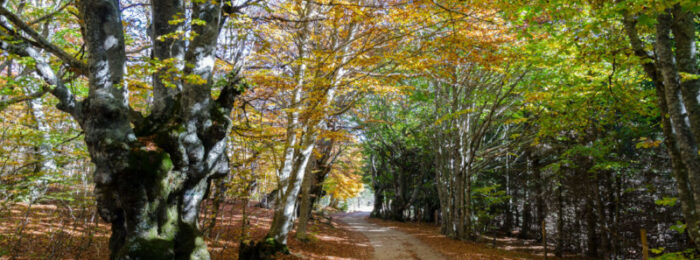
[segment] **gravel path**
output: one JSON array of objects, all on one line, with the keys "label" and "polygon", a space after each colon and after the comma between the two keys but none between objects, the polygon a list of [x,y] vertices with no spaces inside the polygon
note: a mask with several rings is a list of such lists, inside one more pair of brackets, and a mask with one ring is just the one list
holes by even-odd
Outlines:
[{"label": "gravel path", "polygon": [[414,237],[410,235],[400,231],[370,223],[366,221],[369,213],[365,212],[348,214],[341,218],[344,222],[348,224],[353,231],[361,232],[370,240],[370,244],[374,247],[374,255],[373,259],[381,260],[408,259],[419,259],[423,260],[446,259],[446,258],[431,248]]}]

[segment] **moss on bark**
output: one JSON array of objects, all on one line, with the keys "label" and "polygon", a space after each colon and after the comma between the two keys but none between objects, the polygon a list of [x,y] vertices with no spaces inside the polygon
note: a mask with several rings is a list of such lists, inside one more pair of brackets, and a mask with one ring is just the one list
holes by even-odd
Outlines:
[{"label": "moss on bark", "polygon": [[147,259],[160,260],[173,259],[175,258],[174,247],[174,239],[163,239],[156,237],[137,237],[129,240],[116,255],[116,259]]},{"label": "moss on bark", "polygon": [[275,259],[275,255],[278,253],[289,254],[288,246],[277,241],[271,237],[267,237],[261,241],[257,242],[252,241],[248,244],[242,243],[239,248],[239,259],[260,259],[262,260]]}]

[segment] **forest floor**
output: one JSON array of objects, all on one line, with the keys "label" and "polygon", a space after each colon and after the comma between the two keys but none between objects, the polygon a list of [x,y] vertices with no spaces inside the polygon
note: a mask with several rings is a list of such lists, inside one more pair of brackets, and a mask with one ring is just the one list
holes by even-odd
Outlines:
[{"label": "forest floor", "polygon": [[[108,259],[109,250],[108,245],[110,226],[97,216],[93,207],[77,207],[64,204],[47,204],[33,205],[17,204],[0,211],[0,259]],[[374,251],[368,239],[360,233],[351,231],[347,225],[336,218],[318,218],[310,223],[308,230],[311,238],[309,242],[302,242],[296,239],[294,231],[290,233],[288,243],[292,255],[279,256],[279,259],[370,259]],[[241,239],[242,203],[224,203],[220,208],[216,224],[206,239],[209,247],[212,259],[238,259],[239,243]],[[259,240],[264,237],[272,221],[273,210],[252,206],[256,204],[251,201],[246,209],[248,214],[248,223],[246,239]],[[202,219],[210,215],[202,213]]]},{"label": "forest floor", "polygon": [[[506,238],[497,238],[495,247],[489,242],[479,243],[454,240],[439,234],[439,227],[429,223],[406,223],[373,219],[368,219],[366,213],[346,213],[325,217],[316,216],[309,226],[310,241],[304,242],[297,240],[294,232],[290,232],[288,244],[292,255],[281,256],[280,259],[539,259],[543,258],[542,249],[533,242]],[[90,202],[80,206],[64,203],[41,204],[35,205],[17,204],[0,210],[0,259],[108,259],[110,226],[99,218]],[[212,259],[237,259],[240,240],[259,240],[264,237],[272,221],[273,210],[254,206],[254,202],[248,203],[246,209],[248,216],[246,234],[242,234],[242,203],[223,203],[218,212],[216,225],[207,232],[207,241]],[[212,216],[211,209],[202,211],[203,228]]]},{"label": "forest floor", "polygon": [[[384,220],[373,218],[367,219],[367,214],[355,214],[355,215],[364,217],[367,222],[384,229],[388,228],[394,231],[399,231],[414,237],[443,256],[440,258],[431,258],[415,257],[406,259],[485,259],[544,259],[544,249],[542,245],[537,245],[534,240],[523,240],[506,237],[497,237],[495,246],[491,237],[483,237],[484,242],[479,242],[463,241],[452,239],[440,233],[439,227],[432,223],[401,222]],[[560,259],[555,257],[550,250],[547,259]],[[578,259],[576,258],[567,258],[565,259]]]}]

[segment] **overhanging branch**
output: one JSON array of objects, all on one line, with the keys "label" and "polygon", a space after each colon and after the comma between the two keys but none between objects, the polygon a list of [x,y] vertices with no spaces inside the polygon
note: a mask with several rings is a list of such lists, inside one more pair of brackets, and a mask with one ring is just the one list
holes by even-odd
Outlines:
[{"label": "overhanging branch", "polygon": [[10,44],[0,40],[0,49],[24,57],[30,57],[34,59],[37,72],[47,84],[56,86],[48,91],[59,100],[57,108],[70,114],[75,118],[79,120],[78,103],[74,96],[68,88],[66,88],[61,79],[44,59],[37,50],[25,43],[15,44]]},{"label": "overhanging branch", "polygon": [[[33,29],[15,14],[4,7],[0,5],[0,15],[4,16],[12,24],[23,32],[31,37],[33,41],[26,41],[37,47],[48,51],[55,55],[65,63],[81,74],[85,74],[87,71],[87,65],[64,51],[58,47],[52,44]],[[12,36],[23,38],[17,32],[11,31],[7,33],[16,34]],[[5,28],[9,30],[11,28]]]}]

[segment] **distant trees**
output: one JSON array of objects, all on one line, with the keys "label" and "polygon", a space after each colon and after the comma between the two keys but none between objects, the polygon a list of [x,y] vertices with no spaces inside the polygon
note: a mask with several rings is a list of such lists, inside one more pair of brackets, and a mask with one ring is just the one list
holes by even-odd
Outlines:
[{"label": "distant trees", "polygon": [[[698,40],[688,25],[698,11],[684,1],[665,4],[656,8],[642,8],[640,3],[605,4],[564,1],[519,3],[515,5],[472,3],[465,5],[451,1],[433,1],[434,14],[409,39],[416,39],[404,47],[420,61],[401,72],[414,78],[396,84],[413,86],[413,91],[401,101],[380,98],[375,104],[395,102],[401,105],[367,106],[375,117],[366,121],[366,176],[371,176],[376,200],[374,217],[397,218],[382,213],[392,209],[403,210],[400,220],[409,220],[422,213],[424,206],[419,200],[411,200],[411,205],[399,207],[403,191],[393,185],[395,175],[411,180],[433,175],[433,180],[409,185],[434,185],[434,189],[420,189],[416,196],[440,201],[439,217],[443,233],[461,239],[477,239],[484,234],[506,234],[553,244],[557,255],[571,252],[593,257],[636,258],[640,229],[644,228],[656,239],[651,247],[662,248],[657,254],[683,251],[694,243],[692,170],[684,161],[697,156],[690,117],[693,101],[686,101],[681,90],[692,93],[698,63],[686,56]],[[392,153],[389,148],[402,146],[407,151],[423,151],[418,153]],[[401,115],[408,108],[414,111],[411,122]],[[423,165],[414,157],[431,158],[433,164]],[[677,118],[668,113],[676,105]],[[546,242],[541,235],[543,227],[548,233]],[[470,20],[469,26],[457,26]],[[402,162],[413,166],[401,168]],[[680,48],[667,48],[678,43]],[[431,167],[418,172],[413,169]],[[676,88],[669,93],[668,85]]]},{"label": "distant trees", "polygon": [[450,79],[434,79],[433,84],[435,127],[432,140],[435,155],[436,181],[443,214],[442,232],[451,237],[467,239],[473,236],[472,232],[474,212],[472,212],[472,178],[494,156],[504,153],[502,145],[508,144],[500,141],[506,128],[497,126],[499,122],[517,100],[513,94],[519,79],[508,80],[506,75],[500,75],[496,72],[488,71],[476,64],[454,65],[452,72],[454,76]]},{"label": "distant trees", "polygon": [[[700,218],[697,213],[700,209],[700,156],[698,152],[698,140],[700,140],[700,104],[697,98],[700,93],[700,81],[698,67],[696,26],[697,8],[693,3],[680,2],[668,3],[654,11],[645,10],[636,5],[625,10],[622,18],[626,34],[634,53],[638,58],[647,76],[655,86],[660,114],[663,119],[663,129],[666,147],[672,163],[672,169],[676,180],[683,213],[688,228],[687,232],[695,243],[697,249],[700,249]],[[655,41],[647,42],[642,40],[639,27],[647,27],[655,29]]]},{"label": "distant trees", "polygon": [[426,129],[418,118],[425,116],[425,107],[418,107],[407,102],[397,101],[393,104],[382,99],[377,97],[367,100],[366,107],[368,117],[363,127],[367,140],[363,143],[366,159],[365,168],[375,193],[374,208],[370,216],[403,221],[407,220],[434,221],[434,213],[440,204],[436,201],[437,191],[435,184],[435,171],[433,165],[433,154],[423,148],[429,146],[430,140],[424,135],[416,135]]}]

